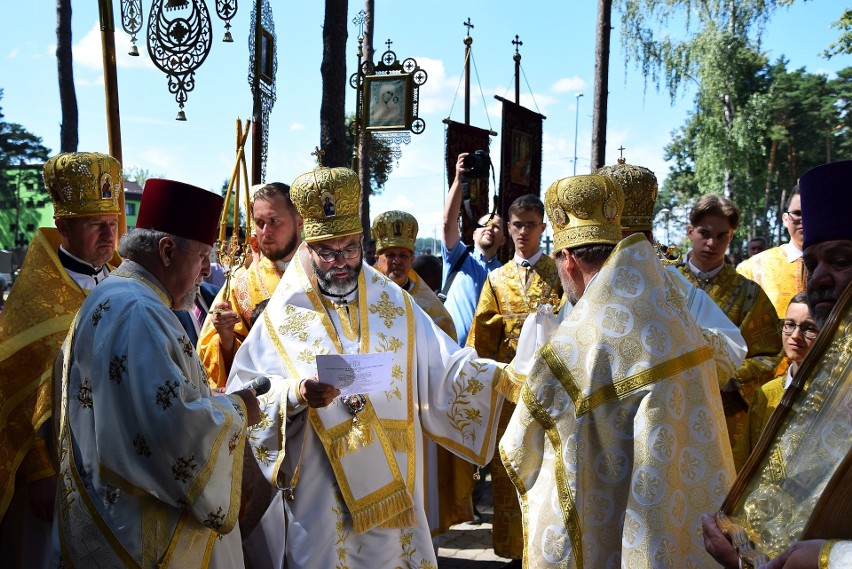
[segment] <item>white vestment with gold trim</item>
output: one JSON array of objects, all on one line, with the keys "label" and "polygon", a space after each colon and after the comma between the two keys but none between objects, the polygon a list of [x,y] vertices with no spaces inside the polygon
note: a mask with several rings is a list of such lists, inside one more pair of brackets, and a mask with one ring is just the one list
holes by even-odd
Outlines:
[{"label": "white vestment with gold trim", "polygon": [[60,469],[57,503],[60,543],[65,567],[195,568],[243,566],[240,534],[237,528],[245,435],[245,405],[238,396],[211,396],[205,370],[158,281],[140,265],[127,260],[84,301],[64,351],[59,441]]},{"label": "white vestment with gold trim", "polygon": [[[286,565],[292,569],[313,568],[436,567],[437,563],[424,508],[423,479],[423,434],[462,457],[481,465],[488,463],[495,446],[495,429],[502,401],[497,389],[503,373],[496,361],[477,359],[475,350],[458,347],[400,287],[366,264],[360,273],[357,290],[347,300],[346,307],[329,308],[312,282],[309,257],[304,246],[289,267],[266,309],[235,357],[227,390],[236,390],[259,374],[270,376],[274,387],[261,399],[262,423],[249,432],[250,443],[262,470],[274,485],[293,491],[295,499],[285,501],[287,519]],[[354,416],[339,399],[321,410],[292,405],[300,379],[316,375],[316,354],[392,352],[392,389],[366,395],[366,409]]]},{"label": "white vestment with gold trim", "polygon": [[501,456],[520,494],[525,528],[524,566],[540,568],[587,568],[716,567],[704,549],[699,514],[717,510],[734,478],[734,469],[718,387],[713,352],[688,309],[677,281],[659,262],[651,245],[641,234],[622,240],[540,354],[519,394],[518,406],[500,443]]}]

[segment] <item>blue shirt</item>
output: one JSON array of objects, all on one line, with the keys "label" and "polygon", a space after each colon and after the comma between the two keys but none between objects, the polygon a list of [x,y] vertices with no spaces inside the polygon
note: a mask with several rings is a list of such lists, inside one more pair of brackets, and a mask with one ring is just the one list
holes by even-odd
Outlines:
[{"label": "blue shirt", "polygon": [[[471,326],[482,288],[489,272],[503,265],[495,255],[489,261],[480,250],[474,248],[462,263],[457,274],[448,291],[444,305],[453,320],[456,330],[458,342],[461,346],[465,345]],[[453,265],[464,252],[467,246],[461,240],[449,251],[442,243],[443,272],[442,285],[446,282]]]}]

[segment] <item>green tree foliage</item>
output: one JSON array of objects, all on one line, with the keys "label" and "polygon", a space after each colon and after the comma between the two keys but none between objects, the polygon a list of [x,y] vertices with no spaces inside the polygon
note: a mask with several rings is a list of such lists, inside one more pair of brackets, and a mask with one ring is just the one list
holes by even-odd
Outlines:
[{"label": "green tree foliage", "polygon": [[[782,58],[772,64],[764,63],[751,74],[752,79],[739,87],[739,97],[735,107],[740,109],[728,132],[721,128],[718,112],[711,110],[718,101],[707,97],[702,85],[696,98],[696,109],[681,128],[673,133],[671,142],[666,148],[665,158],[674,163],[659,197],[657,207],[673,209],[688,206],[699,196],[708,193],[719,193],[719,182],[722,162],[736,165],[731,171],[735,191],[732,198],[744,214],[738,236],[742,241],[759,233],[779,243],[787,238],[780,220],[790,192],[800,175],[813,166],[852,155],[852,130],[850,126],[849,106],[852,102],[852,68],[841,70],[836,79],[828,80],[824,75],[808,73],[805,69],[787,70],[787,61]],[[674,220],[674,228],[686,220]],[[760,62],[756,52],[751,62]]]},{"label": "green tree foliage", "polygon": [[839,38],[829,46],[829,48],[823,52],[824,57],[829,59],[835,55],[852,54],[852,9],[847,8],[842,14],[840,19],[833,23],[832,27],[840,30],[841,34]]},{"label": "green tree foliage", "polygon": [[[370,165],[370,177],[371,185],[369,195],[380,195],[393,169],[395,160],[393,150],[389,144],[383,139],[372,136],[369,161]],[[345,134],[345,146],[347,154],[350,158],[353,154],[355,141],[351,128],[347,128]],[[346,124],[351,126],[354,122],[354,114],[349,114],[346,118]]]},{"label": "green tree foliage", "polygon": [[[37,227],[41,217],[40,209],[49,202],[49,197],[42,181],[41,167],[48,157],[51,151],[42,144],[42,138],[31,133],[19,124],[6,122],[0,106],[0,245],[5,247],[22,246],[32,237],[32,232],[24,232],[27,226]],[[0,101],[4,92],[0,88]]]}]

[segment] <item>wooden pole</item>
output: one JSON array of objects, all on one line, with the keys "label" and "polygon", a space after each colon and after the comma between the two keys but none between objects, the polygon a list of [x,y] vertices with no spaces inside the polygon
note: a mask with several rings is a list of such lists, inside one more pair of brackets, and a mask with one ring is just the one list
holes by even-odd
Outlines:
[{"label": "wooden pole", "polygon": [[598,5],[597,36],[595,62],[595,81],[591,172],[605,165],[606,145],[606,134],[608,95],[608,75],[610,44],[612,0],[599,0]]},{"label": "wooden pole", "polygon": [[[118,89],[117,81],[113,9],[111,0],[99,0],[99,11],[102,45],[105,92],[109,154],[123,166]],[[120,211],[117,238],[127,232],[124,189],[123,187],[119,193],[119,203]]]}]

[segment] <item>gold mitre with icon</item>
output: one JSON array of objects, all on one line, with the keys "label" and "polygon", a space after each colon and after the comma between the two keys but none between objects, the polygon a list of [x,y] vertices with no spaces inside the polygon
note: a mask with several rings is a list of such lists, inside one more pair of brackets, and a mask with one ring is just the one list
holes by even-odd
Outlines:
[{"label": "gold mitre with icon", "polygon": [[617,244],[621,239],[621,216],[624,205],[624,192],[615,180],[607,176],[593,174],[569,177],[557,180],[545,192],[545,208],[549,219],[554,229],[554,247],[556,251],[594,244]]},{"label": "gold mitre with icon", "polygon": [[610,176],[620,185],[625,195],[625,203],[621,221],[623,231],[648,231],[652,230],[653,211],[658,192],[658,184],[656,176],[652,171],[645,167],[627,164],[625,158],[619,158],[617,164],[612,166],[605,166],[596,170],[595,174]]},{"label": "gold mitre with icon", "polygon": [[120,199],[123,188],[122,172],[120,162],[107,154],[82,152],[80,153],[64,153],[50,158],[43,167],[44,182],[50,194],[54,209],[54,218],[67,218],[103,215],[121,215]]},{"label": "gold mitre with icon", "polygon": [[304,222],[304,240],[308,243],[362,233],[360,214],[360,198],[361,190],[358,175],[350,169],[342,167],[325,167],[320,164],[317,168],[296,178],[291,186],[290,195],[293,203]]},{"label": "gold mitre with icon", "polygon": [[379,214],[374,220],[371,229],[372,236],[376,243],[376,252],[378,253],[387,248],[398,247],[407,249],[413,252],[415,251],[415,243],[419,227],[416,219],[409,213],[397,210],[393,210]]}]

